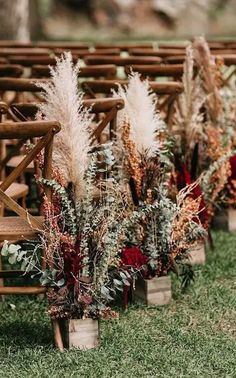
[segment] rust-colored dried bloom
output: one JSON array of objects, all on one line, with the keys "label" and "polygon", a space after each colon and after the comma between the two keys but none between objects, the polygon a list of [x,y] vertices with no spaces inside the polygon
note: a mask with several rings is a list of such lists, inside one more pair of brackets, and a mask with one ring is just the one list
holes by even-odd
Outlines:
[{"label": "rust-colored dried bloom", "polygon": [[122,134],[121,136],[124,148],[125,148],[127,155],[127,168],[131,177],[133,178],[136,184],[136,190],[138,195],[142,194],[141,193],[142,187],[142,177],[143,175],[142,170],[140,166],[141,165],[141,161],[138,155],[135,144],[131,139],[130,136],[130,125],[128,121],[123,122],[122,130]]},{"label": "rust-colored dried bloom", "polygon": [[209,158],[213,161],[214,161],[218,159],[223,155],[224,155],[224,150],[223,152],[221,144],[222,142],[222,130],[218,128],[216,128],[210,125],[209,124],[206,128],[207,142],[207,154]]}]

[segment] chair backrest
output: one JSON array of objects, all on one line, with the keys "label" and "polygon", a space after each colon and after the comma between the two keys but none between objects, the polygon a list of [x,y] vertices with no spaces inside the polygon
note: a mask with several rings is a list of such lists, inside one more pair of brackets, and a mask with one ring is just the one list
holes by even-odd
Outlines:
[{"label": "chair backrest", "polygon": [[48,55],[52,52],[48,49],[40,48],[4,48],[0,46],[0,56],[4,57],[19,56],[29,56],[27,55],[40,56]]},{"label": "chair backrest", "polygon": [[[163,117],[168,125],[171,126],[172,122],[172,118],[174,110],[174,106],[179,94],[183,91],[183,87],[181,83],[177,82],[164,82],[150,81],[149,84],[153,92],[162,97],[162,102],[160,98],[157,104],[159,111],[163,113]],[[94,80],[92,81],[85,81],[81,83],[82,88],[86,94],[92,98],[96,98],[97,95],[111,95],[112,91],[118,89],[119,84],[123,86],[128,84],[128,80]]]},{"label": "chair backrest", "polygon": [[[91,144],[93,144],[96,140],[99,141],[104,130],[108,127],[109,131],[109,138],[114,139],[116,135],[116,126],[117,112],[124,107],[124,103],[122,99],[106,98],[99,98],[97,99],[91,99],[83,100],[83,106],[88,109],[90,113],[94,114],[95,124],[91,132]],[[17,104],[12,104],[10,108],[12,113],[20,120],[27,120],[34,119],[37,112],[38,108],[37,104],[27,103],[19,103]]]},{"label": "chair backrest", "polygon": [[[38,83],[46,80],[40,79],[36,79],[34,80],[30,78],[13,78],[7,77],[1,78],[0,76],[0,100],[6,102],[9,104],[13,102],[20,102],[37,101],[41,101],[40,91],[41,93],[42,89],[37,86],[36,82]],[[8,91],[13,92],[13,96],[8,96]]]},{"label": "chair backrest", "polygon": [[35,43],[35,46],[42,48],[46,48],[52,50],[59,48],[63,49],[76,50],[83,50],[87,49],[88,50],[90,48],[90,44],[86,43],[74,42],[68,41],[64,42],[58,41],[39,41]]},{"label": "chair backrest", "polygon": [[156,65],[134,65],[126,66],[125,68],[125,72],[128,76],[132,71],[135,72],[139,72],[143,78],[147,77],[151,79],[154,79],[160,77],[167,77],[172,78],[179,79],[182,77],[183,73],[183,64],[170,65],[166,64],[160,64]]},{"label": "chair backrest", "polygon": [[157,57],[145,57],[135,56],[123,57],[103,55],[104,56],[96,55],[94,56],[85,56],[84,59],[85,63],[89,65],[108,64],[113,64],[117,66],[123,66],[134,64],[157,64],[162,62],[161,58]]},{"label": "chair backrest", "polygon": [[94,47],[95,47],[96,50],[101,49],[119,48],[122,51],[129,51],[130,48],[152,48],[153,46],[152,42],[142,43],[115,43],[111,42],[113,43],[95,43]]},{"label": "chair backrest", "polygon": [[185,60],[186,56],[185,54],[181,54],[179,55],[166,57],[164,60],[165,63],[168,64],[183,64]]},{"label": "chair backrest", "polygon": [[0,64],[0,77],[16,77],[14,78],[21,77],[23,74],[24,70],[22,66],[13,64]]},{"label": "chair backrest", "polygon": [[154,56],[158,57],[163,58],[170,56],[173,56],[181,54],[185,54],[185,50],[184,47],[181,51],[181,49],[148,49],[134,48],[136,49],[131,49],[129,50],[129,54],[133,56]]},{"label": "chair backrest", "polygon": [[[27,167],[37,156],[44,149],[44,162],[43,177],[50,179],[52,171],[52,147],[54,134],[60,131],[60,126],[58,122],[34,121],[29,122],[11,122],[1,123],[0,132],[0,140],[9,139],[26,140],[30,138],[37,138],[37,141],[34,146],[22,160],[16,168],[4,179],[0,185],[0,201],[7,207],[19,216],[31,224],[34,229],[42,230],[42,224],[15,201],[7,195],[6,191],[9,187],[24,171]],[[46,190],[46,194],[50,197],[51,193],[48,187]]]},{"label": "chair backrest", "polygon": [[[80,69],[79,78],[102,78],[111,79],[115,77],[116,77],[117,70],[115,65],[108,64],[106,65],[98,65],[81,67]],[[50,76],[50,70],[48,66],[40,65],[34,65],[33,67],[32,65],[31,76],[34,78],[49,78]]]},{"label": "chair backrest", "polygon": [[[38,56],[32,55],[26,56],[22,55],[20,56],[12,56],[8,58],[8,62],[12,64],[19,64],[25,67],[30,67],[34,65],[55,65],[56,63],[56,61],[55,56],[44,55]],[[75,63],[78,59],[78,55],[73,55],[72,53],[72,58]]]},{"label": "chair backrest", "polygon": [[104,49],[100,49],[94,50],[92,51],[88,49],[83,49],[85,50],[80,49],[76,50],[77,49],[70,50],[72,49],[57,48],[59,49],[54,49],[54,53],[56,54],[60,54],[64,52],[65,51],[72,51],[70,52],[74,55],[78,55],[78,57],[82,58],[86,55],[92,55],[90,56],[97,55],[112,55],[119,56],[120,54],[120,49],[116,48]]},{"label": "chair backrest", "polygon": [[159,49],[175,49],[182,50],[186,48],[191,42],[189,41],[183,41],[181,42],[158,42],[157,44]]}]

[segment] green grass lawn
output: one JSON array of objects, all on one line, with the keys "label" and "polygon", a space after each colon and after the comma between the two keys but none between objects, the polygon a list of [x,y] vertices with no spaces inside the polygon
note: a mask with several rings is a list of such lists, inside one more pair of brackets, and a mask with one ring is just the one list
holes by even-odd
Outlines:
[{"label": "green grass lawn", "polygon": [[[127,312],[121,312],[119,321],[102,321],[101,326],[101,346],[95,350],[87,351],[69,351],[62,354],[52,347],[52,337],[49,319],[46,314],[46,302],[33,298],[7,297],[6,301],[0,304],[0,377],[7,378],[42,377],[61,378],[84,377],[88,378],[157,377],[236,377],[236,235],[219,232],[214,234],[215,252],[208,251],[207,264],[203,267],[196,267],[196,282],[185,294],[181,294],[179,282],[175,279],[173,285],[173,300],[170,306],[156,308],[131,305]],[[15,309],[10,305],[15,304]]]}]

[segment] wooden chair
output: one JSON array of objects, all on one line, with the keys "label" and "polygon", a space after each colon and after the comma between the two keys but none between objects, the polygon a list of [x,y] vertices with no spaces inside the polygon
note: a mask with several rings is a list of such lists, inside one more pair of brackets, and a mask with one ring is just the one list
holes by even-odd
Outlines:
[{"label": "wooden chair", "polygon": [[[29,186],[24,183],[19,183],[15,182],[11,184],[11,185],[8,189],[8,194],[11,198],[16,200],[18,201],[20,200],[23,207],[25,208],[27,206],[25,205],[26,197],[29,192]],[[5,141],[0,140],[0,178],[2,181],[5,177],[6,173],[6,166],[7,162],[11,159],[11,154],[7,154],[7,148],[6,143],[3,142]],[[2,121],[3,117],[7,114],[9,109],[7,105],[4,103],[0,103],[0,122],[3,122]],[[0,207],[0,216],[4,216],[4,207],[2,204]],[[17,151],[23,144],[23,142],[19,143],[14,146],[14,148],[15,146]],[[0,127],[1,127],[1,123],[0,123]]]},{"label": "wooden chair", "polygon": [[[90,113],[94,114],[94,119],[96,124],[92,126],[91,131],[91,143],[100,142],[104,131],[107,127],[107,133],[110,140],[114,139],[116,136],[116,124],[117,112],[124,107],[124,103],[122,99],[106,98],[99,98],[97,99],[89,99],[83,100],[83,106],[88,109]],[[28,120],[34,119],[38,109],[37,103],[20,103],[16,104],[12,104],[11,109],[14,114],[19,117],[23,117]],[[100,115],[100,117],[96,116]]]},{"label": "wooden chair", "polygon": [[[153,92],[162,97],[158,102],[158,107],[159,111],[163,113],[164,118],[169,127],[171,127],[173,114],[174,110],[174,106],[179,94],[182,92],[183,88],[181,83],[177,82],[160,82],[150,81],[149,83],[151,88]],[[81,83],[82,88],[86,94],[92,98],[96,98],[96,96],[102,94],[106,96],[111,94],[113,90],[117,90],[119,85],[127,85],[129,80],[94,80],[92,81],[85,81]]]},{"label": "wooden chair", "polygon": [[[9,104],[13,101],[17,102],[20,101],[27,101],[25,100],[30,101],[33,99],[39,98],[40,100],[39,92],[42,90],[36,86],[35,83],[37,82],[44,81],[39,79],[34,80],[30,78],[22,78],[0,77],[0,94],[1,100]],[[7,92],[15,92],[15,97],[14,97],[9,100],[8,101]]]},{"label": "wooden chair", "polygon": [[[9,195],[7,191],[11,184],[21,173],[34,158],[44,149],[44,164],[43,177],[50,179],[51,175],[52,149],[54,135],[61,129],[57,122],[25,122],[23,123],[2,123],[0,130],[0,139],[10,138],[19,139],[25,139],[35,137],[39,138],[37,143],[21,163],[0,185],[0,200],[18,216],[4,217],[0,217],[0,242],[7,240],[11,241],[26,240],[33,240],[37,239],[39,234],[43,231],[43,217],[34,217],[14,201]],[[47,289],[42,286],[0,286],[0,295],[16,294],[25,295],[32,294],[32,295],[45,293]],[[0,279],[7,278],[25,277],[22,271],[18,270],[5,271],[1,269],[0,274]],[[57,321],[52,321],[52,323],[55,339],[55,343],[61,350],[63,345],[60,336],[60,332],[58,335],[58,326]],[[51,195],[51,191],[48,187],[45,192],[50,200]],[[42,268],[45,269],[45,260],[42,258]]]},{"label": "wooden chair", "polygon": [[129,49],[129,54],[132,56],[152,56],[156,57],[165,58],[169,56],[173,56],[181,54],[185,54],[185,49],[166,49],[168,48],[162,49],[159,48],[155,49],[147,49],[135,48],[131,48],[133,49]]},{"label": "wooden chair", "polygon": [[59,41],[39,41],[34,44],[39,48],[44,48],[52,50],[54,50],[58,48],[62,49],[77,50],[81,49],[82,50],[89,49],[91,44],[79,42],[73,42],[69,41],[65,42]]},{"label": "wooden chair", "polygon": [[15,48],[33,48],[34,46],[35,45],[31,42],[24,42],[16,40],[0,40],[0,47],[10,48],[8,47]]},{"label": "wooden chair", "polygon": [[[80,70],[79,77],[86,78],[102,78],[111,79],[116,77],[117,70],[115,65],[108,64],[106,65],[98,65],[81,67]],[[31,71],[31,76],[34,78],[49,78],[50,76],[50,70],[48,66],[40,65],[33,65]]]},{"label": "wooden chair", "polygon": [[0,77],[16,77],[14,78],[21,77],[23,74],[24,70],[22,66],[13,64],[0,64]]},{"label": "wooden chair", "polygon": [[181,42],[158,42],[157,44],[159,49],[175,49],[182,50],[186,48],[191,42],[189,41],[183,41]]},{"label": "wooden chair", "polygon": [[179,80],[182,77],[183,73],[183,64],[170,65],[166,64],[159,64],[157,65],[134,65],[126,66],[125,68],[125,72],[128,76],[132,71],[135,72],[139,72],[143,78],[147,77],[151,79],[152,80],[161,77],[166,77]]},{"label": "wooden chair", "polygon": [[164,60],[165,63],[168,64],[183,64],[185,60],[186,55],[184,54],[178,54],[180,55],[166,57]]},{"label": "wooden chair", "polygon": [[[10,193],[8,190],[14,181],[19,177],[29,164],[30,162],[34,160],[41,151],[44,150],[44,166],[43,177],[50,179],[51,175],[52,146],[54,134],[60,130],[60,125],[56,122],[33,122],[25,122],[21,123],[17,122],[5,123],[1,123],[0,132],[0,140],[9,139],[25,140],[29,138],[38,138],[37,142],[33,148],[25,157],[17,167],[4,179],[0,185],[0,202],[18,216],[12,216],[0,217],[0,243],[6,240],[12,241],[37,239],[37,234],[41,233],[43,229],[43,221],[42,217],[34,217],[25,209],[21,206],[9,195]],[[0,295],[9,294],[35,294],[45,292],[45,288],[39,287],[28,288],[22,287],[0,287]],[[11,278],[15,275],[18,276],[23,272],[16,271],[15,274],[12,270],[9,274],[0,272],[0,278]],[[46,192],[50,198],[50,192],[48,188]]]},{"label": "wooden chair", "polygon": [[0,55],[1,57],[20,56],[29,56],[27,55],[40,56],[48,55],[52,52],[48,49],[40,48],[4,48],[0,47]]},{"label": "wooden chair", "polygon": [[153,47],[153,43],[152,42],[149,42],[145,43],[95,43],[94,47],[95,47],[96,50],[101,49],[119,48],[121,51],[125,51],[126,52],[130,50],[128,49],[135,48],[149,48],[149,49]]},{"label": "wooden chair", "polygon": [[71,52],[74,56],[76,55],[80,58],[82,58],[87,55],[91,56],[96,55],[104,55],[119,56],[120,54],[120,49],[117,48],[103,49],[94,50],[92,51],[88,49],[86,50],[78,49],[80,50],[72,49],[74,50],[62,48],[57,48],[59,49],[54,49],[54,53],[57,55],[62,53],[65,51],[71,51]]},{"label": "wooden chair", "polygon": [[88,65],[111,64],[113,64],[117,66],[125,66],[133,64],[157,64],[161,63],[161,58],[157,57],[144,57],[136,56],[138,57],[133,56],[125,57],[121,57],[105,55],[101,56],[100,55],[96,55],[94,56],[85,56],[84,59],[85,63]]},{"label": "wooden chair", "polygon": [[[19,64],[25,67],[31,67],[34,65],[55,65],[56,63],[56,61],[55,56],[44,55],[38,56],[33,55],[25,56],[21,56],[11,56],[8,58],[8,62],[11,64]],[[76,62],[78,59],[78,55],[74,55],[72,54],[73,61]]]}]

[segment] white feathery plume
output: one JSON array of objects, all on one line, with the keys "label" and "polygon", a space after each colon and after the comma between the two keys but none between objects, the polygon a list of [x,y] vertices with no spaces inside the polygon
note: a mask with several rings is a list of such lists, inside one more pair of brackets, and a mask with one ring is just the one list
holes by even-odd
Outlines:
[{"label": "white feathery plume", "polygon": [[55,168],[56,166],[63,176],[67,184],[72,183],[75,194],[75,199],[78,200],[83,195],[84,189],[84,174],[88,165],[89,137],[89,128],[91,125],[92,117],[86,109],[82,108],[82,103],[83,93],[78,91],[78,81],[77,79],[80,67],[78,62],[74,66],[72,60],[71,52],[66,52],[57,60],[55,68],[50,67],[51,77],[51,81],[38,84],[43,90],[42,95],[45,102],[39,104],[39,111],[37,115],[37,119],[42,119],[50,121],[55,120],[61,123],[61,131],[55,135],[53,151],[53,163]]},{"label": "white feathery plume", "polygon": [[163,131],[165,125],[156,109],[157,98],[155,94],[151,93],[148,80],[141,81],[139,73],[132,73],[129,77],[129,82],[127,86],[123,87],[120,85],[117,91],[112,93],[114,97],[120,97],[124,100],[125,106],[123,110],[119,111],[118,116],[118,132],[120,131],[125,120],[128,120],[130,124],[130,135],[132,140],[135,144],[138,152],[141,154],[146,153],[150,156],[154,155],[160,147],[157,137],[159,131]]}]

